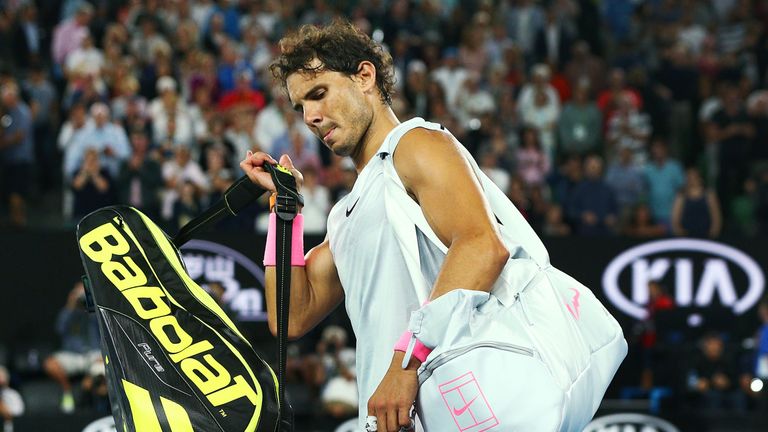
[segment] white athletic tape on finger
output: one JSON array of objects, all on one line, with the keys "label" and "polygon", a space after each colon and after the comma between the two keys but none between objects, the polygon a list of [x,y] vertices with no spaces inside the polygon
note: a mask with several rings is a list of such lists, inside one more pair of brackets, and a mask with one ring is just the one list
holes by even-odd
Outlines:
[{"label": "white athletic tape on finger", "polygon": [[377,417],[373,416],[368,416],[366,417],[365,430],[367,432],[377,432]]}]

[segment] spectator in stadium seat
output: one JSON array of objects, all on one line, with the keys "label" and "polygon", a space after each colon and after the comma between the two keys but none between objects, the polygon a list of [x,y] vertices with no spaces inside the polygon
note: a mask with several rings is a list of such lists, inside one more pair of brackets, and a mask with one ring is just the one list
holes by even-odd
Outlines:
[{"label": "spectator in stadium seat", "polygon": [[154,145],[168,145],[172,146],[179,145],[192,146],[194,139],[193,127],[188,112],[187,104],[178,92],[176,80],[169,76],[161,76],[156,83],[158,97],[151,101],[148,109],[152,124],[152,137]]},{"label": "spectator in stadium seat", "polygon": [[564,220],[562,207],[556,204],[552,204],[548,208],[542,230],[542,235],[549,237],[560,237],[569,236],[571,233],[571,228]]},{"label": "spectator in stadium seat", "polygon": [[406,73],[404,87],[402,92],[404,97],[408,104],[413,115],[424,118],[428,118],[429,96],[427,92],[428,86],[428,82],[427,67],[423,61],[416,59],[409,62]]},{"label": "spectator in stadium seat", "polygon": [[671,229],[671,216],[672,208],[676,194],[685,181],[682,167],[678,161],[669,157],[667,145],[663,138],[658,137],[652,140],[650,148],[651,159],[645,167],[645,177],[648,188],[648,204],[651,209],[653,218],[658,222],[663,224]]},{"label": "spectator in stadium seat", "polygon": [[645,195],[646,185],[643,169],[634,162],[632,149],[624,147],[620,150],[618,158],[609,165],[605,178],[606,183],[612,188],[615,194],[620,218],[620,226],[625,225],[631,215],[632,211],[635,207]]},{"label": "spectator in stadium seat", "polygon": [[564,106],[557,125],[559,143],[558,153],[562,155],[578,154],[583,156],[589,153],[598,151],[601,143],[602,131],[602,115],[594,101],[590,99],[590,86],[588,82],[583,80],[578,82],[574,88],[573,99]]},{"label": "spectator in stadium seat", "polygon": [[725,412],[744,413],[747,407],[747,397],[741,386],[741,378],[734,358],[726,350],[724,339],[718,332],[708,332],[702,339],[699,345],[700,351],[688,372],[689,390],[694,396],[694,403],[701,409],[705,409],[707,413],[716,414]]},{"label": "spectator in stadium seat", "polygon": [[53,135],[59,123],[58,114],[58,95],[52,83],[48,80],[44,67],[40,64],[35,64],[29,71],[27,78],[22,83],[22,92],[28,96],[30,110],[33,122],[33,132],[35,147],[35,152],[38,169],[37,176],[40,189],[44,192],[52,189],[61,180],[57,177],[60,167],[60,161],[56,151]]},{"label": "spectator in stadium seat", "polygon": [[275,142],[284,135],[289,127],[293,127],[300,132],[308,139],[314,139],[310,130],[304,126],[300,118],[296,116],[284,92],[276,85],[270,87],[271,97],[271,102],[258,113],[253,130],[253,134],[259,146],[263,151],[277,154],[275,150]]},{"label": "spectator in stadium seat", "polygon": [[327,218],[332,205],[329,190],[323,185],[319,183],[319,167],[310,165],[303,169],[304,183],[302,187],[302,192],[305,203],[301,213],[304,215],[305,232],[309,234],[325,234]]},{"label": "spectator in stadium seat", "polygon": [[573,228],[576,226],[576,221],[572,220],[569,213],[570,203],[573,197],[573,192],[576,186],[583,179],[582,158],[577,155],[569,155],[564,158],[556,170],[553,170],[548,180],[552,193],[552,201],[560,205],[564,211],[564,219],[567,224]]},{"label": "spectator in stadium seat", "polygon": [[101,77],[105,61],[103,52],[95,46],[92,34],[88,33],[82,40],[80,46],[68,54],[65,59],[64,68],[65,75],[69,81],[73,81],[85,76],[90,76],[97,79]]},{"label": "spectator in stadium seat", "polygon": [[324,329],[316,350],[319,360],[315,377],[317,384],[322,386],[321,399],[324,411],[329,415],[338,419],[343,419],[353,416],[357,411],[358,394],[355,367],[355,349],[347,346],[347,333],[341,326],[331,325]]},{"label": "spectator in stadium seat", "polygon": [[615,196],[613,191],[606,183],[603,178],[603,163],[601,158],[595,154],[586,158],[584,164],[584,179],[579,182],[572,191],[573,195],[570,200],[568,210],[572,219],[576,222],[576,234],[591,236],[613,234],[617,226],[618,216]]},{"label": "spectator in stadium seat", "polygon": [[60,68],[58,74],[62,76],[63,69],[67,56],[81,46],[82,41],[89,33],[88,27],[95,11],[93,7],[89,2],[82,2],[78,8],[76,13],[73,17],[61,22],[54,28],[52,46],[52,56],[56,65]]},{"label": "spectator in stadium seat", "polygon": [[34,150],[33,119],[29,108],[19,96],[19,89],[14,80],[3,84],[0,90],[0,151],[0,162],[3,190],[0,190],[0,200],[8,202],[9,217],[11,225],[19,227],[27,225],[27,201],[30,183],[32,182],[32,171],[35,161]]},{"label": "spectator in stadium seat", "polygon": [[538,131],[540,144],[551,161],[556,159],[556,128],[560,113],[560,98],[555,88],[550,84],[551,70],[546,64],[538,64],[533,67],[531,73],[531,82],[523,87],[518,98],[518,107],[520,111],[521,119],[524,123],[534,126]]},{"label": "spectator in stadium seat", "polygon": [[446,105],[452,107],[457,106],[459,91],[466,79],[469,72],[466,68],[460,65],[458,58],[458,50],[454,47],[448,47],[443,52],[442,61],[442,65],[431,72],[431,79],[439,83],[443,90]]},{"label": "spectator in stadium seat", "polygon": [[632,151],[634,163],[641,166],[647,161],[647,142],[653,129],[648,115],[639,111],[634,105],[632,93],[625,92],[618,100],[618,106],[607,125],[606,136],[606,153],[610,159],[614,159],[623,148],[628,148]]},{"label": "spectator in stadium seat", "polygon": [[472,70],[466,77],[458,93],[457,100],[457,105],[455,108],[455,113],[459,121],[466,127],[471,127],[471,122],[493,113],[496,109],[496,107],[493,95],[481,86],[481,76]]},{"label": "spectator in stadium seat", "polygon": [[728,232],[748,237],[757,235],[759,228],[757,218],[758,188],[756,178],[751,175],[744,183],[743,189],[741,193],[730,202],[730,210],[731,220],[725,220],[727,224],[726,228]]},{"label": "spectator in stadium seat", "polygon": [[0,365],[0,417],[4,422],[4,427],[3,432],[13,432],[13,418],[23,415],[25,409],[24,402],[19,392],[9,386],[10,383],[8,370],[2,365]]},{"label": "spectator in stadium seat", "polygon": [[515,151],[516,170],[518,174],[525,183],[527,187],[538,186],[543,183],[551,168],[551,160],[546,152],[543,151],[539,142],[539,135],[535,129],[531,127],[524,127],[521,131],[520,145]]},{"label": "spectator in stadium seat", "polygon": [[48,46],[49,42],[47,29],[43,28],[40,22],[37,8],[33,3],[29,2],[21,5],[18,15],[19,21],[16,27],[15,46],[16,59],[23,68],[27,68],[34,64],[39,63],[41,60],[49,55]]},{"label": "spectator in stadium seat", "polygon": [[56,352],[44,361],[43,367],[47,374],[60,385],[63,393],[60,408],[65,413],[72,413],[75,409],[75,401],[72,391],[71,378],[77,375],[96,375],[104,373],[104,364],[101,357],[99,331],[95,315],[90,314],[85,308],[85,293],[83,283],[78,281],[69,293],[65,305],[59,313],[56,323],[56,330],[61,338],[61,350]]},{"label": "spectator in stadium seat", "polygon": [[176,187],[178,197],[173,204],[173,211],[171,221],[171,228],[178,230],[189,222],[201,212],[201,201],[199,198],[200,192],[196,186],[192,181],[187,180]]},{"label": "spectator in stadium seat", "polygon": [[571,35],[558,15],[561,11],[558,10],[558,4],[551,2],[546,11],[545,16],[545,22],[535,35],[534,42],[534,55],[535,61],[552,65],[554,69],[561,70],[568,61],[571,53],[571,48],[572,40]]},{"label": "spectator in stadium seat", "polygon": [[607,87],[598,93],[597,98],[597,105],[603,115],[603,122],[607,125],[628,93],[632,106],[636,109],[640,110],[643,106],[643,101],[639,92],[635,89],[629,87],[626,82],[626,75],[624,70],[620,68],[615,68],[610,71],[608,79]]},{"label": "spectator in stadium seat", "polygon": [[86,151],[91,148],[96,149],[100,156],[101,166],[108,170],[112,178],[116,178],[119,172],[120,164],[130,156],[131,150],[125,130],[120,125],[110,122],[110,109],[103,103],[97,103],[90,107],[90,112],[93,119],[93,124],[79,132],[73,138],[64,160],[64,174],[71,178],[82,164]]},{"label": "spectator in stadium seat", "polygon": [[648,204],[644,202],[641,202],[633,207],[626,225],[623,227],[622,232],[626,236],[638,238],[646,238],[659,237],[668,233],[668,226],[660,223],[653,219],[652,213]]},{"label": "spectator in stadium seat", "polygon": [[130,205],[140,210],[152,218],[158,217],[160,212],[160,201],[159,197],[163,184],[162,174],[160,165],[150,152],[149,138],[143,130],[131,131],[130,139],[132,148],[132,156],[122,164],[116,183],[117,194],[120,203]]},{"label": "spectator in stadium seat", "polygon": [[253,72],[247,67],[235,72],[235,87],[231,90],[224,92],[218,104],[219,110],[229,113],[234,112],[238,113],[244,110],[254,114],[261,110],[266,104],[264,96],[262,92],[253,88],[254,76]]},{"label": "spectator in stadium seat", "polygon": [[178,146],[173,149],[173,157],[162,164],[162,174],[165,185],[162,200],[161,215],[164,220],[173,220],[175,203],[179,199],[182,187],[187,184],[194,185],[194,196],[203,196],[208,193],[210,186],[207,178],[204,172],[198,163],[191,159],[190,149],[184,146]]},{"label": "spectator in stadium seat", "polygon": [[535,37],[545,24],[545,15],[541,6],[532,0],[519,0],[510,7],[504,9],[500,18],[507,24],[507,33],[520,47],[528,63],[532,61],[535,44]]},{"label": "spectator in stadium seat", "polygon": [[585,41],[581,40],[573,44],[571,59],[565,66],[564,73],[572,88],[576,88],[583,83],[588,83],[592,90],[596,92],[602,91],[605,81],[606,70],[604,60],[591,52],[589,44]]},{"label": "spectator in stadium seat", "polygon": [[655,318],[658,312],[673,309],[675,306],[674,301],[665,288],[659,281],[653,280],[648,282],[648,302],[645,308],[646,316],[637,324],[638,340],[640,352],[642,356],[641,385],[643,389],[648,390],[655,384],[654,379],[657,375],[657,371],[659,367],[656,360],[657,354],[656,350],[657,344],[657,327]]},{"label": "spectator in stadium seat", "polygon": [[705,186],[698,168],[692,167],[686,170],[686,181],[681,190],[677,193],[673,206],[671,220],[673,235],[707,238],[714,238],[718,236],[722,227],[722,217],[720,204],[715,191]]},{"label": "spectator in stadium seat", "polygon": [[76,221],[91,212],[99,208],[115,203],[116,194],[114,180],[107,169],[101,167],[97,150],[93,148],[89,148],[85,154],[83,162],[78,172],[72,179],[71,187],[74,192],[74,209],[73,216]]},{"label": "spectator in stadium seat", "polygon": [[198,147],[200,153],[198,162],[203,170],[207,170],[207,151],[214,148],[220,150],[225,158],[224,162],[226,167],[231,169],[233,167],[232,162],[236,153],[234,144],[226,133],[226,123],[223,117],[219,115],[215,115],[210,118],[209,127],[209,131],[205,138],[201,140]]},{"label": "spectator in stadium seat", "polygon": [[505,191],[509,188],[511,177],[510,173],[500,166],[498,154],[490,148],[484,148],[480,150],[480,155],[478,162],[479,167],[491,180],[500,190]]}]

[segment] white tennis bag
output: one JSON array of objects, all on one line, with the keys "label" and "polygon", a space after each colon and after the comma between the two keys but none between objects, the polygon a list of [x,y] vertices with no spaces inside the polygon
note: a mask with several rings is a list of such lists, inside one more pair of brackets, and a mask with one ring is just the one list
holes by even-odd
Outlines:
[{"label": "white tennis bag", "polygon": [[[587,287],[550,265],[547,251],[536,234],[510,201],[481,171],[467,151],[467,157],[479,179],[499,223],[500,232],[512,256],[490,293],[458,289],[442,296],[411,314],[409,329],[420,341],[433,350],[418,372],[420,385],[416,407],[419,420],[427,432],[470,431],[582,431],[594,415],[609,384],[627,352],[627,345],[619,325]],[[406,193],[388,156],[385,200],[388,218],[396,232],[420,301],[426,300],[447,249],[428,225],[419,206]],[[413,119],[403,123],[390,134],[382,149],[391,156],[402,134],[415,127],[442,129],[441,125]]]}]

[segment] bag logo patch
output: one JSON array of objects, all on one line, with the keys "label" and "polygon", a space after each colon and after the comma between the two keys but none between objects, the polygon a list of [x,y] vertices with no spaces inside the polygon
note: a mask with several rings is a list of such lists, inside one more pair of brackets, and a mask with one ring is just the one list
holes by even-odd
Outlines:
[{"label": "bag logo patch", "polygon": [[484,432],[500,424],[472,372],[468,372],[458,377],[439,385],[439,391],[460,432]]}]

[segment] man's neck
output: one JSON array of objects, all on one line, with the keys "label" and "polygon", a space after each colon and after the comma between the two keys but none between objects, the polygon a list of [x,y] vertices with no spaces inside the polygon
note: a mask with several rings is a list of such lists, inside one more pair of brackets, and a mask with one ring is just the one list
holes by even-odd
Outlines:
[{"label": "man's neck", "polygon": [[391,130],[393,130],[400,122],[395,115],[390,106],[384,104],[382,107],[374,111],[373,117],[370,125],[366,133],[362,138],[362,142],[357,151],[351,155],[358,173],[359,173],[376,153]]}]

